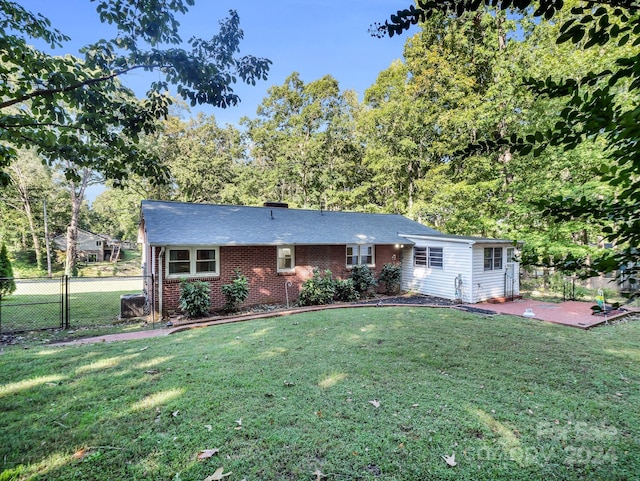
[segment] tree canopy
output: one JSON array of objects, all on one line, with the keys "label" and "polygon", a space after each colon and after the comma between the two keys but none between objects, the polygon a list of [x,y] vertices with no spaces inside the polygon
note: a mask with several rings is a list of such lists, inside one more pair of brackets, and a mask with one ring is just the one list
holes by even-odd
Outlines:
[{"label": "tree canopy", "polygon": [[[382,24],[377,24],[371,29],[374,35],[380,36],[400,34],[438,14],[460,17],[468,12],[477,13],[489,7],[511,12],[533,11],[534,16],[554,19],[569,10],[568,18],[564,17],[556,40],[558,44],[572,42],[586,50],[615,44],[617,53],[610,66],[576,76],[569,73],[565,76],[525,79],[529,89],[541,98],[562,99],[566,102],[557,122],[546,129],[532,132],[523,137],[515,133],[507,138],[496,131],[491,138],[474,143],[458,152],[462,156],[506,146],[518,153],[539,155],[548,147],[559,146],[566,150],[576,149],[582,142],[604,140],[606,157],[611,161],[600,164],[595,172],[612,187],[612,193],[604,196],[599,193],[565,197],[555,196],[540,203],[544,213],[561,221],[585,219],[601,223],[609,241],[617,245],[616,253],[603,255],[594,260],[587,272],[623,269],[625,276],[636,277],[640,268],[640,153],[637,148],[640,138],[640,69],[640,3],[636,0],[607,0],[576,2],[566,2],[562,0],[506,0],[500,1],[478,0],[449,0],[445,1],[417,0],[416,5],[398,11]],[[561,261],[562,267],[569,269],[584,269],[591,260],[570,256]]]},{"label": "tree canopy", "polygon": [[[77,179],[80,168],[91,168],[117,184],[133,173],[161,181],[166,180],[167,172],[153,153],[138,146],[140,135],[152,132],[157,128],[157,120],[166,117],[171,100],[167,94],[170,84],[175,86],[178,94],[193,105],[206,103],[222,108],[237,104],[239,99],[232,89],[238,79],[250,84],[266,78],[271,61],[249,55],[239,56],[239,46],[243,36],[237,13],[231,10],[228,17],[220,22],[220,31],[208,40],[192,38],[187,41],[188,49],[183,48],[176,15],[185,13],[195,0],[174,0],[170,2],[148,2],[140,0],[99,0],[95,2],[100,21],[114,25],[116,32],[115,38],[97,41],[81,49],[83,58],[70,55],[57,56],[31,46],[33,40],[45,41],[51,48],[60,48],[69,39],[40,14],[32,13],[12,0],[0,0],[0,80],[0,186],[9,182],[5,168],[14,160],[18,148],[35,148],[46,161],[67,160],[73,162],[65,175]],[[119,77],[133,70],[162,72],[163,80],[151,83],[144,99],[139,100],[118,81]]]}]

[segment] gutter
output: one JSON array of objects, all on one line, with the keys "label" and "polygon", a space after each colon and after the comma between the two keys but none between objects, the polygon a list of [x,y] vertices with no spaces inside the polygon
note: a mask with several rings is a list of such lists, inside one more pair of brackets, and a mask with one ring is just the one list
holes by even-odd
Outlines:
[{"label": "gutter", "polygon": [[399,237],[410,238],[415,238],[427,240],[443,241],[473,245],[478,244],[497,244],[514,245],[513,241],[504,239],[476,238],[467,237],[452,235],[450,236],[445,234],[441,235],[433,235],[402,233],[398,233]]}]

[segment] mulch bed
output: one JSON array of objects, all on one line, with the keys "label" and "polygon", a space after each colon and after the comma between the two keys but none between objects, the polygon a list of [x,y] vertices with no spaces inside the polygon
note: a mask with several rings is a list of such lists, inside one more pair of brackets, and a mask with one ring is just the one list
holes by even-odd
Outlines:
[{"label": "mulch bed", "polygon": [[389,296],[381,296],[373,299],[358,301],[355,304],[376,305],[396,304],[419,305],[446,306],[456,306],[461,303],[447,299],[424,295],[419,295],[413,294],[411,295]]}]

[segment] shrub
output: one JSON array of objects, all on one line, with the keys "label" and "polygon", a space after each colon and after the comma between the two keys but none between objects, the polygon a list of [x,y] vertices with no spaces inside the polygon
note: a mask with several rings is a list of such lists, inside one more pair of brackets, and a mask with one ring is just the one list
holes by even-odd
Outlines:
[{"label": "shrub", "polygon": [[208,283],[203,281],[188,281],[185,279],[180,280],[180,294],[179,301],[180,309],[192,318],[197,317],[201,317],[208,314],[210,309],[210,288]]},{"label": "shrub", "polygon": [[302,288],[299,297],[298,302],[301,306],[320,305],[328,304],[332,302],[335,296],[335,281],[334,281],[330,270],[325,270],[322,276],[319,269],[315,268],[313,272],[313,276],[302,284]]},{"label": "shrub", "polygon": [[346,279],[344,280],[336,279],[334,283],[335,287],[335,299],[339,301],[345,302],[349,302],[354,301],[359,299],[359,294],[355,288],[352,279]]},{"label": "shrub", "polygon": [[4,243],[0,249],[0,297],[12,294],[16,289],[12,267],[5,244]]},{"label": "shrub", "polygon": [[397,291],[400,286],[401,278],[401,265],[394,263],[386,263],[383,267],[378,278],[378,283],[385,283],[385,293],[390,294]]},{"label": "shrub", "polygon": [[249,295],[249,282],[246,276],[243,275],[237,267],[234,271],[234,276],[230,284],[221,285],[222,294],[226,297],[226,303],[223,310],[231,312],[237,310],[239,305],[247,299]]},{"label": "shrub", "polygon": [[369,288],[378,285],[373,274],[370,269],[367,265],[354,265],[352,268],[350,277],[353,283],[355,288],[359,293],[363,293],[369,289]]}]

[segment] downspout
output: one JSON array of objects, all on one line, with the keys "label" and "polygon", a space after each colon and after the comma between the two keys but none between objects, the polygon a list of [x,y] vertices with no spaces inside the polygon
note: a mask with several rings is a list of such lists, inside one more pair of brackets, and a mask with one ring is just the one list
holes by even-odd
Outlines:
[{"label": "downspout", "polygon": [[[154,280],[155,278],[156,251],[156,246],[151,246],[151,254],[150,258],[145,262],[144,273],[148,282],[150,286],[149,292],[151,292],[152,306],[152,310],[155,311],[156,305],[157,293],[155,292],[156,288]],[[149,278],[151,279],[149,282]]]},{"label": "downspout", "polygon": [[163,307],[163,282],[162,263],[161,259],[163,258],[165,251],[164,245],[160,250],[158,258],[158,282],[159,288],[158,299],[159,307],[160,319],[162,319]]}]

